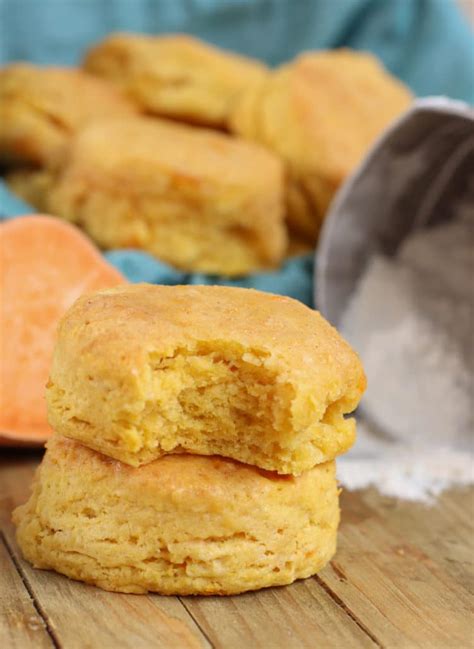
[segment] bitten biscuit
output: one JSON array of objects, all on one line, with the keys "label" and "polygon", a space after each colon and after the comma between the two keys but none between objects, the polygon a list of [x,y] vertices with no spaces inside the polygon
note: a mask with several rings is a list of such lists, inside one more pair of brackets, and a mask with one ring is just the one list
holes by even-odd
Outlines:
[{"label": "bitten biscuit", "polygon": [[221,50],[189,36],[180,35],[153,37],[129,34],[116,34],[108,37],[89,51],[83,65],[88,71],[115,82],[148,112],[194,123],[225,128],[232,103],[240,91],[266,76],[267,68],[257,61]]},{"label": "bitten biscuit", "polygon": [[96,123],[78,134],[49,184],[45,209],[81,226],[102,247],[111,249],[128,247],[142,249],[171,264],[185,270],[232,275],[238,275],[278,265],[287,249],[283,209],[283,172],[280,160],[259,146],[218,133],[155,119],[137,118]]},{"label": "bitten biscuit", "polygon": [[328,562],[335,552],[339,518],[338,493],[333,462],[319,465],[297,478],[280,476],[221,458],[184,455],[167,456],[140,468],[133,468],[112,460],[73,441],[54,436],[49,442],[29,501],[14,511],[18,543],[26,559],[38,568],[53,569],[72,578],[91,583],[107,590],[134,593],[153,591],[169,595],[226,595],[271,586],[287,584],[314,574]]},{"label": "bitten biscuit", "polygon": [[41,165],[55,158],[65,144],[78,129],[97,118],[132,115],[138,111],[131,102],[114,86],[82,71],[70,68],[41,67],[19,62],[0,69],[0,162],[8,164],[17,163],[25,163]]},{"label": "bitten biscuit", "polygon": [[344,416],[357,406],[366,383],[358,356],[321,315],[293,299],[241,288],[202,286],[162,286],[141,284],[100,292],[80,298],[61,321],[47,391],[50,425],[59,433],[131,465],[142,465],[166,453],[185,452],[206,455],[218,454],[283,474],[299,474],[348,450],[355,438],[355,421]]},{"label": "bitten biscuit", "polygon": [[231,127],[234,132],[265,145],[284,159],[288,166],[289,181],[287,197],[289,225],[297,232],[314,241],[334,193],[362,159],[374,141],[389,123],[409,106],[412,97],[407,88],[383,69],[374,56],[347,50],[303,54],[293,62],[283,66],[257,84],[244,91],[236,101],[230,120]]}]

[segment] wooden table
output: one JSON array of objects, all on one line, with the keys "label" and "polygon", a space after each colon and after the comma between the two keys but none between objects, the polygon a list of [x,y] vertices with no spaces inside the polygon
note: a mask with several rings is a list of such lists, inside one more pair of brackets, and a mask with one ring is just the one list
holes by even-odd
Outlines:
[{"label": "wooden table", "polygon": [[33,472],[39,461],[40,453],[0,451],[0,648],[5,649],[39,649],[57,647],[72,649],[100,648],[221,649],[336,649],[378,648],[469,649],[474,647],[474,628],[470,610],[472,605],[474,540],[473,527],[473,491],[455,491],[445,494],[434,508],[400,502],[379,496],[375,491],[343,493],[339,550],[331,564],[317,576],[290,586],[225,598],[141,596],[108,593],[50,572],[34,570],[22,559],[15,542],[10,516],[13,508],[26,499]]}]

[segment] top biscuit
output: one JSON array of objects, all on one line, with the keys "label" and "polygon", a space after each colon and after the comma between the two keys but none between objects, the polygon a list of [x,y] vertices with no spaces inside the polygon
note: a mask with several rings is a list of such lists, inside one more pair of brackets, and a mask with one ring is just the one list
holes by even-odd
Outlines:
[{"label": "top biscuit", "polygon": [[216,127],[225,127],[232,103],[239,91],[265,76],[266,70],[264,65],[254,60],[218,49],[189,36],[180,35],[153,37],[129,34],[115,34],[106,38],[87,53],[83,66],[90,72],[106,78],[116,83],[123,89],[148,112],[193,123]]},{"label": "top biscuit", "polygon": [[355,422],[344,416],[357,406],[366,383],[358,356],[320,314],[292,299],[240,288],[200,286],[155,286],[143,284],[108,290],[80,298],[64,317],[60,325],[47,392],[49,420],[55,430],[109,456],[135,466],[147,463],[167,453],[184,452],[205,455],[218,454],[280,473],[296,475],[347,450],[355,439]]},{"label": "top biscuit", "polygon": [[348,175],[355,169],[376,139],[395,117],[409,107],[412,97],[408,89],[384,69],[374,56],[343,49],[334,51],[311,52],[301,55],[291,63],[280,67],[260,82],[243,92],[235,103],[230,120],[231,129],[238,134],[263,144],[280,155],[287,162],[289,175],[288,207],[290,227],[311,240],[315,239],[333,195]]},{"label": "top biscuit", "polygon": [[82,71],[71,68],[41,67],[23,63],[8,65],[0,70],[0,161],[8,164],[13,163],[44,164],[54,159],[75,132],[80,128],[98,118],[134,115],[138,111],[131,102],[114,86]]}]

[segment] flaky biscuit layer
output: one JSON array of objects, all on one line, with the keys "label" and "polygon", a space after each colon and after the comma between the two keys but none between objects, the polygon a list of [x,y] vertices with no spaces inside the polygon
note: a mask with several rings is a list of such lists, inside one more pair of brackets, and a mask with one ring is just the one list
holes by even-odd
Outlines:
[{"label": "flaky biscuit layer", "polygon": [[177,35],[152,37],[143,35],[123,34],[113,34],[89,50],[84,61],[85,69],[112,81],[125,91],[148,112],[207,126],[225,127],[234,100],[243,89],[264,78],[267,73],[266,67],[258,61],[219,49],[187,35]]},{"label": "flaky biscuit layer", "polygon": [[112,460],[73,441],[54,436],[50,441],[29,501],[14,512],[18,542],[25,558],[38,568],[52,569],[78,580],[89,582],[107,590],[134,593],[154,591],[164,594],[226,595],[271,586],[286,584],[313,574],[323,567],[335,552],[339,512],[334,462],[321,465],[296,478],[279,476],[221,458],[178,455],[165,457],[139,468],[133,468]]},{"label": "flaky biscuit layer", "polygon": [[365,386],[365,377],[358,356],[320,314],[292,299],[240,288],[201,286],[154,286],[143,284],[102,291],[79,299],[60,323],[47,393],[49,419],[54,430],[135,467],[168,453],[184,452],[208,455],[217,454],[284,474],[299,474],[346,451],[355,439],[355,421],[345,416],[357,406]]}]

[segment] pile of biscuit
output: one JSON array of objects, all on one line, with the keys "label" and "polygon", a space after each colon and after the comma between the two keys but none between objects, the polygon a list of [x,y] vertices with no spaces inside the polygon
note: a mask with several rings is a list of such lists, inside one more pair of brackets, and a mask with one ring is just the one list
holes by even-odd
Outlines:
[{"label": "pile of biscuit", "polygon": [[54,430],[28,502],[14,512],[18,541],[25,557],[36,567],[53,570],[108,590],[138,593],[153,591],[165,594],[230,594],[294,581],[315,574],[335,553],[339,510],[334,458],[352,446],[356,422],[346,415],[355,409],[366,385],[359,357],[320,314],[291,299],[239,288],[200,286],[155,286],[140,284],[105,290],[80,298],[61,320],[47,393],[50,421]]},{"label": "pile of biscuit", "polygon": [[313,246],[332,196],[384,128],[411,103],[410,91],[386,72],[373,56],[348,50],[309,52],[272,71],[259,62],[217,49],[188,36],[147,36],[115,33],[86,53],[81,70],[14,64],[0,70],[0,160],[12,189],[36,207],[81,226],[103,249],[138,248],[184,270],[236,276],[278,266],[287,255]]}]

